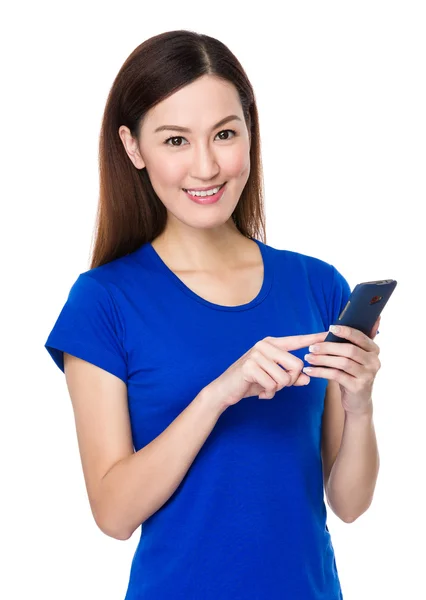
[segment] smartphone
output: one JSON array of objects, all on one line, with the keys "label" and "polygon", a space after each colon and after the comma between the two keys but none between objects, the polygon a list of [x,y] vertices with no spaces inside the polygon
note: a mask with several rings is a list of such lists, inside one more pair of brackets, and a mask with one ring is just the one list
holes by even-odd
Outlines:
[{"label": "smartphone", "polygon": [[[369,337],[371,337],[372,330],[374,325],[397,285],[397,281],[392,279],[387,279],[360,283],[356,285],[346,305],[339,316],[337,321],[331,324],[340,325],[345,325],[359,330]],[[347,343],[351,341],[344,338],[338,337],[330,331],[324,341]]]}]

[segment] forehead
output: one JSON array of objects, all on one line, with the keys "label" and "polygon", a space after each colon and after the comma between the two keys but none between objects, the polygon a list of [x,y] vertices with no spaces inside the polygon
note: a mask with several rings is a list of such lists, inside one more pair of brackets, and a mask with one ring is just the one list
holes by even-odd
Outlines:
[{"label": "forehead", "polygon": [[145,121],[145,126],[149,128],[151,133],[158,127],[164,125],[178,125],[194,130],[198,128],[205,129],[211,128],[214,124],[228,115],[234,114],[242,118],[242,109],[237,90],[231,83],[221,80],[216,77],[203,77],[180,89],[148,111]]}]

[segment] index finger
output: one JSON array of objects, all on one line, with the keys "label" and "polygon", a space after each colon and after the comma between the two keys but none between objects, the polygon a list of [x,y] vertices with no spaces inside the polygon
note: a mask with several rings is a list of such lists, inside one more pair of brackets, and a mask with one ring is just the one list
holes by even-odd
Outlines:
[{"label": "index finger", "polygon": [[324,341],[324,340],[328,333],[328,331],[316,333],[301,335],[278,337],[274,338],[283,349],[288,350],[294,350],[303,348],[315,343]]}]

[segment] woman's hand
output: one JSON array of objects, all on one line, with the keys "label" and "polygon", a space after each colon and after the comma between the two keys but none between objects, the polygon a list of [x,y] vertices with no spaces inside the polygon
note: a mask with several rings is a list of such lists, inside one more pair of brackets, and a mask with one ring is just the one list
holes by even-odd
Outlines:
[{"label": "woman's hand", "polygon": [[[323,378],[337,381],[340,385],[343,409],[348,413],[357,414],[367,413],[372,408],[372,389],[376,375],[381,366],[379,358],[380,348],[373,340],[376,336],[380,321],[380,315],[371,331],[371,337],[367,336],[359,330],[345,326],[340,326],[340,332],[332,332],[337,336],[350,340],[353,343],[322,342],[309,347],[311,354],[305,355],[305,360],[313,365],[303,369],[309,376]],[[322,369],[320,365],[327,367]]]},{"label": "woman's hand", "polygon": [[311,344],[322,342],[329,332],[322,332],[313,334],[278,337],[269,336],[259,341],[217,378],[205,388],[220,405],[227,408],[245,398],[257,395],[261,399],[272,399],[276,392],[287,386],[300,386],[308,384],[310,380],[309,376],[302,373],[303,361],[290,353],[290,351],[307,347]]}]

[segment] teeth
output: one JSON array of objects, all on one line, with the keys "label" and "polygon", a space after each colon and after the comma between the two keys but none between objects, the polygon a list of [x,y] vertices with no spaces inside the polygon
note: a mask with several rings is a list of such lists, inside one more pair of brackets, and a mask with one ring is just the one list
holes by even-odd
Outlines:
[{"label": "teeth", "polygon": [[205,191],[197,192],[186,190],[188,193],[194,196],[204,197],[207,196],[211,196],[217,193],[223,186],[218,186],[218,187],[211,190]]}]

